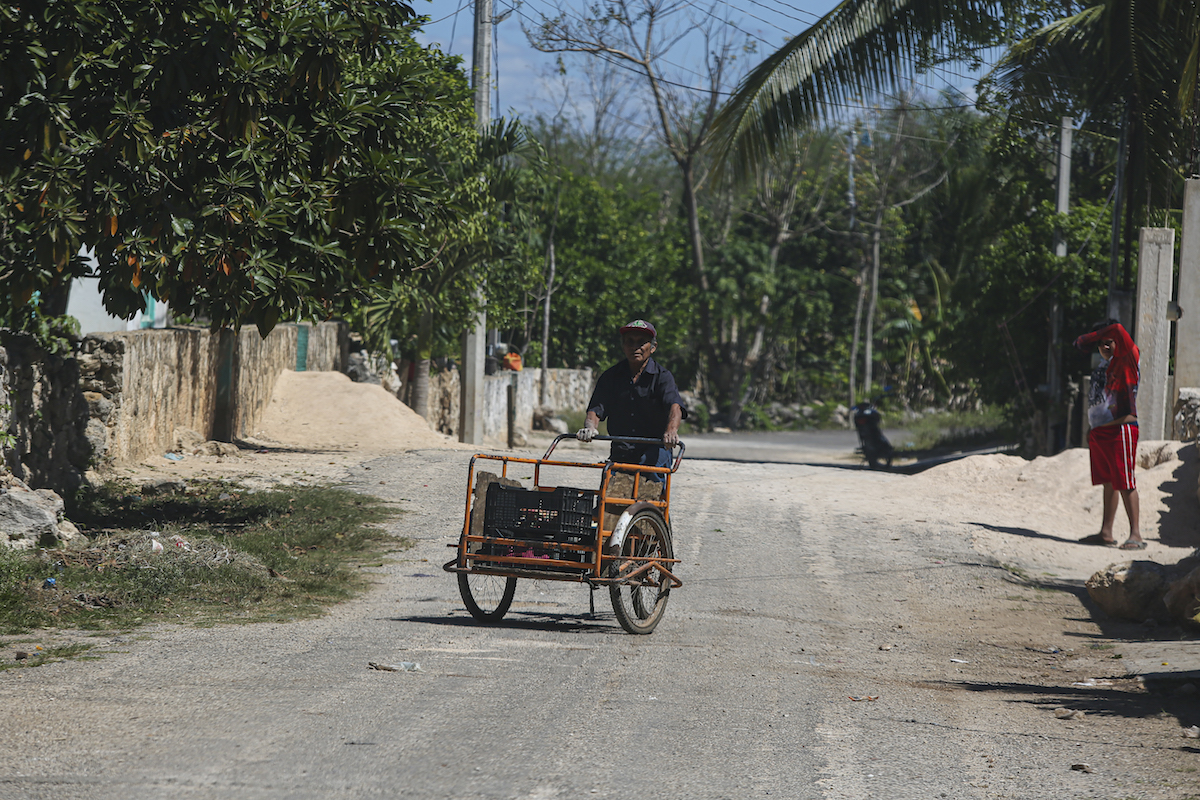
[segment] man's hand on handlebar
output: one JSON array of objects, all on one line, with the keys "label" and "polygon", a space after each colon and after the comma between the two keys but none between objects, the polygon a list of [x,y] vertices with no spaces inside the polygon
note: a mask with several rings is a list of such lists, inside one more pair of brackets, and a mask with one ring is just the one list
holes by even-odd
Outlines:
[{"label": "man's hand on handlebar", "polygon": [[586,442],[591,442],[593,438],[597,433],[597,429],[586,425],[576,433],[576,437],[579,441]]},{"label": "man's hand on handlebar", "polygon": [[668,448],[672,448],[678,445],[680,440],[677,431],[667,430],[662,437],[663,442]]}]

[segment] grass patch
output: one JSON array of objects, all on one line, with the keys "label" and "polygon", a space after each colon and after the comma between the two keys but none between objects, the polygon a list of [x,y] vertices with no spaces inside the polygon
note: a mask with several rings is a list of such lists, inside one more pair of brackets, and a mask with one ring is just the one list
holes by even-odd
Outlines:
[{"label": "grass patch", "polygon": [[47,663],[71,659],[78,659],[94,645],[78,643],[48,648],[37,647],[33,650],[28,652],[22,652],[22,657],[11,662],[5,661],[0,662],[0,671],[19,668],[42,666]]},{"label": "grass patch", "polygon": [[13,634],[50,626],[89,629],[127,629],[148,621],[177,620],[200,624],[300,619],[319,615],[330,605],[355,595],[370,583],[360,567],[381,563],[383,555],[411,545],[386,533],[378,524],[394,515],[381,501],[328,487],[303,487],[255,492],[216,482],[194,484],[184,495],[145,497],[128,485],[112,484],[78,497],[71,516],[89,540],[84,546],[65,550],[20,551],[0,550],[0,633]]}]

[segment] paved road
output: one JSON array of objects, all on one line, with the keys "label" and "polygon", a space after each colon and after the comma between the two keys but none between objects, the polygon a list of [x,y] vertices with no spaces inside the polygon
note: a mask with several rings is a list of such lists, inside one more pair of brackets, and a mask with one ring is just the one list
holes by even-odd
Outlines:
[{"label": "paved road", "polygon": [[[985,665],[1022,654],[989,655],[989,622],[1017,592],[1001,571],[980,562],[956,524],[938,519],[934,502],[925,520],[864,513],[856,497],[897,491],[904,476],[810,466],[695,460],[679,473],[673,495],[676,547],[686,585],[672,594],[665,620],[651,637],[623,634],[601,592],[591,617],[586,586],[524,581],[505,623],[481,628],[464,611],[453,579],[439,569],[459,528],[466,459],[461,452],[427,451],[380,459],[353,470],[350,485],[397,502],[406,511],[394,527],[417,542],[399,561],[380,570],[377,590],[316,622],[207,629],[157,627],[106,643],[104,658],[1,673],[0,798],[519,798],[537,800],[582,798],[1038,798],[1143,796],[1146,750],[1123,741],[1120,714],[1098,716],[1090,726],[1056,721],[1046,708],[1071,693],[1036,696],[1036,686],[995,683]],[[421,674],[368,670],[369,662],[419,661]],[[1097,765],[1097,775],[1069,768],[1083,762]]]}]

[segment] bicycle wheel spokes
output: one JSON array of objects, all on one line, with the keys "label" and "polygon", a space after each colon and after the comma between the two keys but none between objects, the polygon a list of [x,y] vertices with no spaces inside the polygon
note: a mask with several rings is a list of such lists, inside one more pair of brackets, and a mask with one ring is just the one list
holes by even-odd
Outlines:
[{"label": "bicycle wheel spokes", "polygon": [[475,619],[484,622],[494,622],[502,619],[511,605],[515,591],[517,578],[494,575],[471,573],[459,573],[458,582],[461,596],[467,609]]},{"label": "bicycle wheel spokes", "polygon": [[[641,570],[646,564],[648,558],[673,558],[670,534],[664,519],[657,509],[644,509],[635,515],[629,526],[629,531],[622,547],[622,558],[614,559],[610,571],[610,595],[618,621],[627,632],[638,634],[649,634],[663,617],[670,587],[656,568]],[[636,577],[628,577],[637,571]]]}]

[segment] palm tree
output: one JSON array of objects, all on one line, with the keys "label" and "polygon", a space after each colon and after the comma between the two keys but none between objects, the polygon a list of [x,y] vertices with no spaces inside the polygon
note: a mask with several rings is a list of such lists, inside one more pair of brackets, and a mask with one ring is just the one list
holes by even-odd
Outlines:
[{"label": "palm tree", "polygon": [[[1197,71],[1200,64],[1200,4],[1195,0],[1062,0],[1063,17],[1038,16],[1045,4],[1024,0],[845,0],[749,73],[715,120],[713,140],[715,155],[738,176],[745,177],[811,122],[837,120],[864,98],[902,89],[924,68],[941,60],[971,58],[983,47],[1008,44],[1008,52],[989,79],[1017,109],[1109,116],[1115,109],[1128,110],[1128,165],[1154,178],[1158,166],[1182,165],[1185,146],[1192,171],[1198,170],[1196,149]],[[1190,122],[1191,142],[1181,134],[1183,118]]]}]

